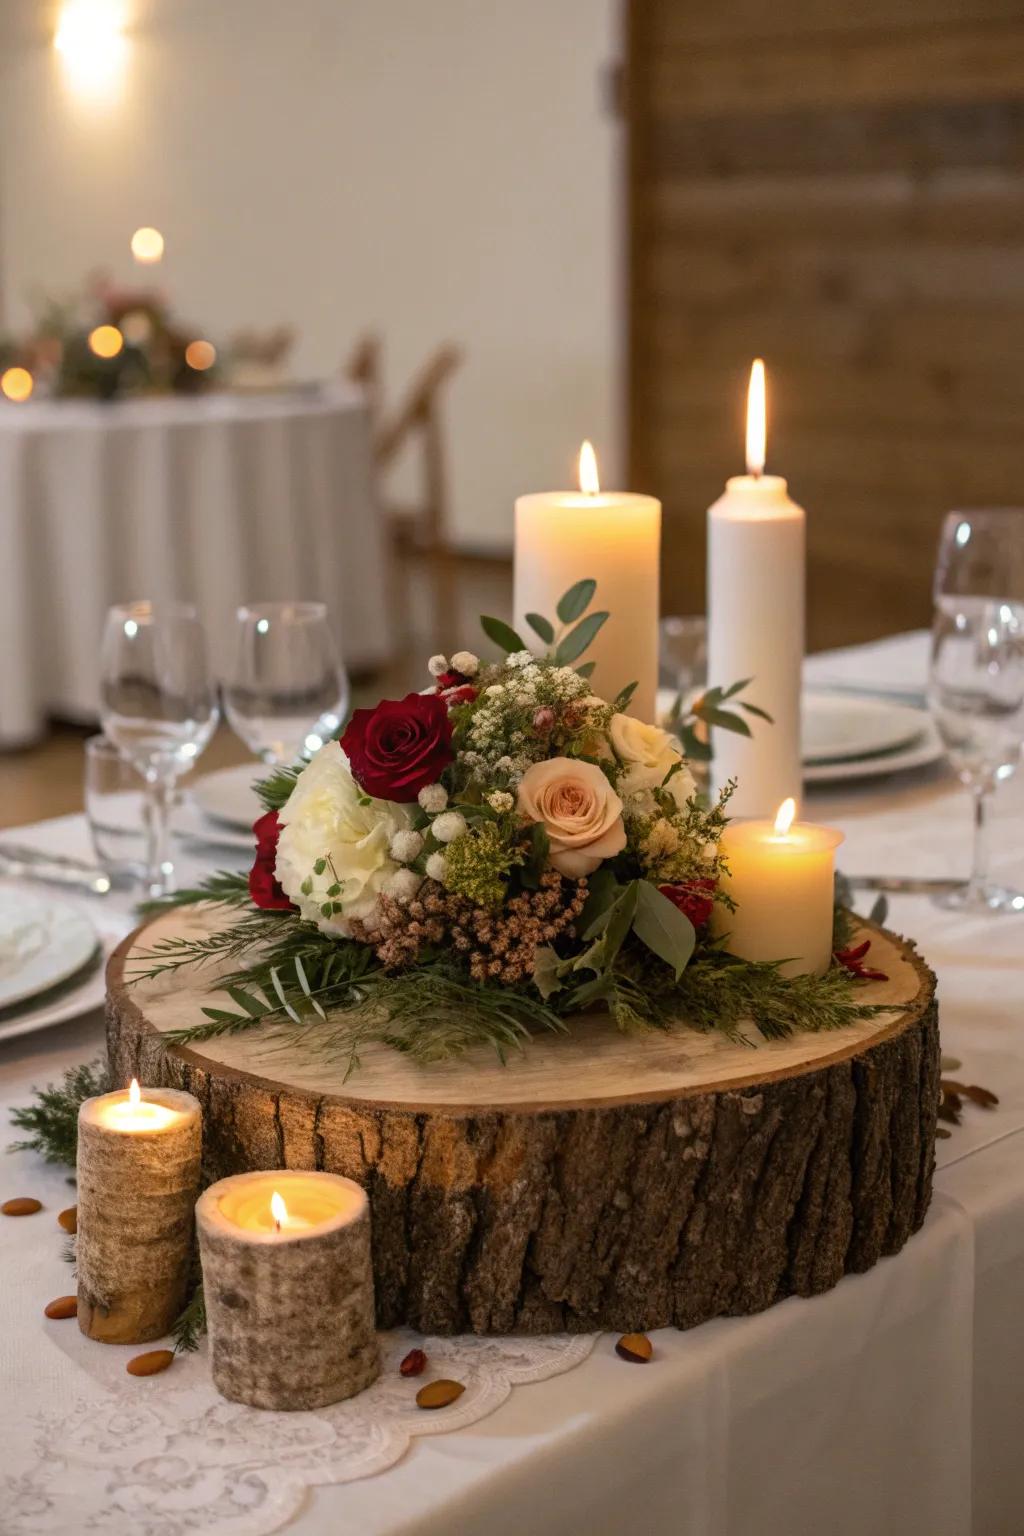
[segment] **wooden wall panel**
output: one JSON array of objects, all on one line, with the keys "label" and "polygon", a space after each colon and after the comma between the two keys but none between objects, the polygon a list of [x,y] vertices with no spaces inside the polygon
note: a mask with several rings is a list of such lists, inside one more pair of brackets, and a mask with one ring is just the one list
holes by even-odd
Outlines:
[{"label": "wooden wall panel", "polygon": [[665,0],[634,0],[627,7],[626,109],[630,133],[630,450],[633,484],[660,494],[666,505],[665,605],[679,612],[703,603],[704,509],[741,465],[743,392],[750,358],[761,353],[768,364],[771,413],[768,466],[785,473],[809,513],[811,644],[843,643],[929,620],[931,567],[938,524],[949,506],[1024,501],[1024,18],[1016,0],[854,0],[840,7],[831,0],[724,0],[712,10]]}]

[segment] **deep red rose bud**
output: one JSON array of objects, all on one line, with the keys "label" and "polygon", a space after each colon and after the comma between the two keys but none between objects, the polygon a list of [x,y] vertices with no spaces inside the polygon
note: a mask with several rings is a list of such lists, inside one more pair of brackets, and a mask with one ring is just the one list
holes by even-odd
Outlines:
[{"label": "deep red rose bud", "polygon": [[259,818],[253,825],[257,843],[255,860],[248,877],[250,897],[256,906],[265,910],[290,910],[293,905],[276,878],[275,871],[276,855],[280,832],[278,812],[271,810]]},{"label": "deep red rose bud", "polygon": [[450,709],[456,705],[474,701],[478,695],[478,690],[470,684],[465,684],[448,691],[443,695],[446,705]]},{"label": "deep red rose bud", "polygon": [[420,789],[437,782],[454,757],[451,744],[452,731],[446,700],[437,694],[412,693],[400,701],[384,700],[372,710],[356,709],[340,741],[356,780],[369,796],[401,803],[414,802]]},{"label": "deep red rose bud", "polygon": [[465,675],[454,669],[449,669],[437,678],[436,691],[440,693],[459,687],[469,681]]},{"label": "deep red rose bud", "polygon": [[709,920],[713,907],[713,894],[716,888],[716,880],[709,878],[698,878],[683,883],[675,884],[665,884],[658,887],[660,893],[673,903],[690,921],[695,928],[701,927]]}]

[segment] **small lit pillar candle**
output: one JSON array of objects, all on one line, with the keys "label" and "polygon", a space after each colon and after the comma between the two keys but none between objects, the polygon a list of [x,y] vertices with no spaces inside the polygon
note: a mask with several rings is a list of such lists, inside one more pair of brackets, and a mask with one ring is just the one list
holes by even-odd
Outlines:
[{"label": "small lit pillar candle", "polygon": [[230,1400],[272,1410],[305,1410],[332,1404],[366,1389],[380,1373],[375,1327],[369,1205],[363,1188],[343,1176],[313,1172],[276,1171],[244,1173],[218,1181],[203,1193],[196,1208],[213,1379],[218,1391]]},{"label": "small lit pillar candle", "polygon": [[542,645],[525,620],[533,612],[556,623],[557,600],[580,579],[593,578],[597,584],[592,610],[609,612],[609,617],[580,660],[596,663],[591,680],[595,692],[610,702],[627,683],[638,684],[627,713],[648,721],[654,720],[657,679],[661,503],[651,496],[600,491],[596,462],[591,444],[585,442],[580,454],[580,491],[538,493],[517,498],[515,512],[514,610],[516,631],[535,649]]},{"label": "small lit pillar candle", "polygon": [[708,673],[711,684],[724,687],[749,677],[748,699],[771,714],[772,724],[753,718],[751,738],[719,729],[713,730],[712,782],[718,791],[732,778],[738,781],[729,812],[736,816],[769,817],[784,799],[801,795],[800,693],[804,643],[805,577],[805,511],[788,497],[786,480],[764,473],[766,438],[764,366],[758,359],[752,367],[747,416],[747,475],[730,478],[724,495],[708,510]]},{"label": "small lit pillar candle", "polygon": [[720,842],[729,870],[720,883],[736,904],[734,913],[716,902],[712,918],[712,933],[725,939],[727,952],[749,961],[785,961],[781,968],[783,975],[824,974],[831,962],[834,895],[834,852],[844,836],[836,830],[793,821],[796,803],[790,798],[780,808],[775,821],[752,820],[729,823]]},{"label": "small lit pillar candle", "polygon": [[167,1334],[186,1301],[191,1266],[195,1203],[200,1184],[201,1109],[193,1095],[164,1087],[141,1090],[134,1079],[130,1088],[85,1100],[79,1111],[77,1163],[77,1233],[78,1321],[83,1334],[110,1343],[139,1343]]}]

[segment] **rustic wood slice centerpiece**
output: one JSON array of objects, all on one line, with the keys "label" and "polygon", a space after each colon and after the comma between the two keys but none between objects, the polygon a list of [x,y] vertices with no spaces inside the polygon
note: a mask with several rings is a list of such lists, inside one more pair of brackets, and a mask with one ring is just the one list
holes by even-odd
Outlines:
[{"label": "rustic wood slice centerpiece", "polygon": [[886,1004],[886,1012],[848,1028],[769,1042],[746,1046],[690,1030],[623,1036],[604,1014],[578,1019],[566,1035],[541,1035],[503,1067],[489,1049],[426,1068],[383,1046],[370,1048],[346,1083],[346,1062],[262,1028],[186,1047],[165,1047],[161,1032],[201,1022],[202,1005],[234,1007],[216,988],[216,967],[191,968],[157,981],[129,984],[134,956],[162,938],[213,932],[224,924],[221,909],[191,907],[162,916],[124,940],[108,966],[108,1039],[114,1080],[186,1088],[204,1108],[204,1178],[210,1180],[251,1169],[322,1169],[355,1178],[370,1194],[378,1319],[382,1326],[408,1324],[426,1332],[542,1332],[694,1326],[715,1316],[754,1313],[791,1294],[815,1295],[899,1249],[924,1220],[931,1192],[940,1067],[934,976],[908,943],[870,924],[871,963],[890,978],[863,986],[862,1001]]}]

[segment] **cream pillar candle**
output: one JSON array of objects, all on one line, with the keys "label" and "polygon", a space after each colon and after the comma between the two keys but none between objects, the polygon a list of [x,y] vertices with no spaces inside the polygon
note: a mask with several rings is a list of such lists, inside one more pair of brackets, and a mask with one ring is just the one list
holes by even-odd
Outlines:
[{"label": "cream pillar candle", "polygon": [[719,729],[713,732],[712,782],[717,791],[732,777],[739,782],[730,807],[733,816],[770,816],[784,799],[801,795],[800,695],[804,644],[805,575],[805,512],[788,497],[786,480],[762,473],[765,460],[765,409],[763,364],[758,360],[752,369],[747,428],[747,475],[730,478],[725,493],[708,512],[708,674],[710,683],[723,686],[750,677],[749,699],[772,715],[773,725],[753,718],[751,739]]},{"label": "cream pillar candle", "polygon": [[661,503],[651,496],[600,491],[591,445],[585,443],[580,458],[581,491],[529,494],[516,500],[514,600],[515,628],[532,645],[541,646],[526,622],[526,613],[537,613],[555,622],[556,601],[579,580],[590,577],[598,583],[592,608],[607,611],[610,616],[582,658],[597,663],[591,680],[595,693],[611,701],[628,682],[638,683],[627,712],[648,722],[654,720],[657,679]]},{"label": "cream pillar candle", "polygon": [[806,973],[824,974],[831,962],[834,894],[834,852],[844,836],[836,830],[793,821],[795,803],[791,798],[780,808],[775,821],[756,820],[730,823],[724,831],[721,846],[730,871],[720,884],[737,905],[734,913],[716,902],[712,916],[712,933],[725,939],[728,952],[748,961],[784,961],[781,973],[790,976]]},{"label": "cream pillar candle", "polygon": [[221,1180],[202,1193],[196,1211],[214,1385],[227,1399],[274,1410],[304,1410],[329,1405],[366,1389],[380,1373],[375,1327],[369,1205],[363,1188],[343,1176],[314,1172],[276,1171],[241,1174]]},{"label": "cream pillar candle", "polygon": [[111,1343],[140,1343],[166,1335],[185,1303],[191,1267],[194,1207],[200,1184],[201,1114],[199,1102],[189,1093],[163,1088],[140,1090],[134,1080],[130,1089],[87,1099],[79,1111],[77,1166],[77,1261],[79,1326],[89,1337]]}]

